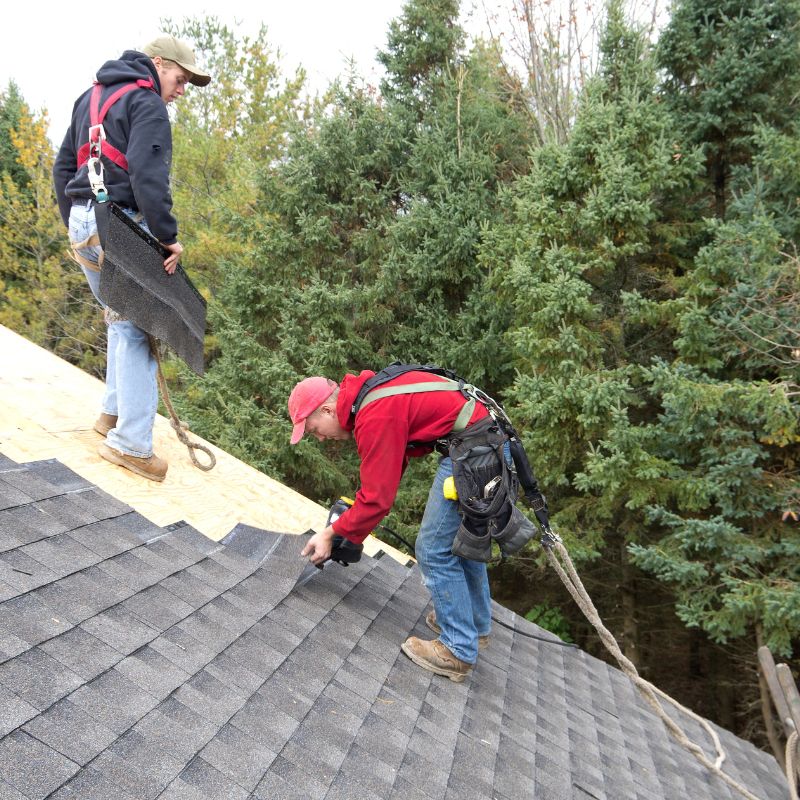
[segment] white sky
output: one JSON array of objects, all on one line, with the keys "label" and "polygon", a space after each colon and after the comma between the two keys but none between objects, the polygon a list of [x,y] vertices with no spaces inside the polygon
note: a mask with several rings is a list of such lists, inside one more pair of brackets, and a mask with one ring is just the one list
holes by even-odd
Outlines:
[{"label": "white sky", "polygon": [[282,1],[228,0],[216,3],[205,0],[112,0],[103,2],[58,0],[28,3],[6,2],[0,25],[0,92],[13,79],[33,111],[47,110],[50,118],[50,139],[59,144],[68,126],[74,100],[89,87],[99,66],[108,59],[117,57],[126,49],[138,49],[161,33],[159,19],[170,18],[177,23],[188,17],[215,16],[240,36],[256,33],[262,21],[267,27],[270,46],[281,51],[283,72],[290,76],[301,63],[306,69],[311,90],[320,90],[345,71],[348,58],[354,57],[360,75],[377,81],[381,73],[375,59],[376,51],[385,47],[389,21],[402,13],[403,0],[299,0]]}]

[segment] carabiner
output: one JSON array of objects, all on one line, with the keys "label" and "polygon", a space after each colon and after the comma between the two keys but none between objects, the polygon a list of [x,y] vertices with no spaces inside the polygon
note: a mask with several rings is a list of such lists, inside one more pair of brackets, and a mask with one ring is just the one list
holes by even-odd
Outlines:
[{"label": "carabiner", "polygon": [[96,198],[100,199],[100,193],[106,194],[106,188],[104,184],[104,175],[102,162],[99,157],[90,157],[87,162],[88,177],[91,189]]}]

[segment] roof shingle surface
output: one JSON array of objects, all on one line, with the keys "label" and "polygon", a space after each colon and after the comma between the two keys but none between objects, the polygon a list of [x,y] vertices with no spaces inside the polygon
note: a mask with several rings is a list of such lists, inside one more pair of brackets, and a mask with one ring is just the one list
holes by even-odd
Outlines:
[{"label": "roof shingle surface", "polygon": [[[11,800],[146,800],[276,800],[294,798],[326,800],[660,800],[737,797],[674,742],[622,673],[583,653],[529,639],[498,625],[468,682],[459,685],[419,669],[400,653],[399,643],[412,632],[424,636],[428,598],[417,573],[389,559],[366,558],[346,569],[331,565],[300,585],[302,538],[240,526],[216,544],[181,522],[161,529],[54,461],[18,465],[0,455],[0,798]],[[765,800],[786,796],[786,783],[773,758],[722,730],[727,771]],[[548,635],[496,605],[494,614],[529,632]],[[683,720],[694,741],[705,741],[699,725]]]}]

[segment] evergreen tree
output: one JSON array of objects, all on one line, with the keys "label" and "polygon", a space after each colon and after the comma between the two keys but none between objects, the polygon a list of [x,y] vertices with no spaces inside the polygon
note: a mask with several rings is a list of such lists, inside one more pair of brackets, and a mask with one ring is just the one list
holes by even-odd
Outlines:
[{"label": "evergreen tree", "polygon": [[32,116],[23,100],[17,96],[18,104],[14,109],[15,126],[7,129],[8,152],[16,158],[0,176],[0,322],[73,363],[96,372],[101,369],[96,347],[103,330],[99,309],[93,303],[81,269],[65,255],[68,247],[67,234],[56,206],[51,175],[53,160],[52,147],[47,137],[47,120],[44,115]]},{"label": "evergreen tree", "polygon": [[390,24],[386,51],[379,52],[378,61],[385,67],[387,76],[381,83],[382,96],[405,107],[410,112],[412,123],[421,120],[433,93],[444,83],[446,75],[453,65],[464,43],[464,32],[458,23],[460,0],[408,0],[399,19],[393,20]]},{"label": "evergreen tree", "polygon": [[263,172],[254,214],[240,220],[239,234],[254,243],[249,265],[231,265],[211,314],[220,349],[205,378],[191,387],[189,397],[199,429],[224,447],[315,499],[353,490],[356,479],[352,460],[330,460],[320,449],[305,442],[295,448],[287,448],[289,426],[285,403],[293,383],[308,374],[328,374],[338,379],[346,370],[375,362],[369,333],[386,322],[384,310],[367,302],[365,288],[374,282],[385,246],[386,232],[400,203],[395,173],[402,142],[385,110],[368,90],[352,81],[345,87],[335,86],[309,124],[298,122],[292,134],[287,159],[275,169]]},{"label": "evergreen tree", "polygon": [[572,546],[576,555],[600,557],[623,599],[623,618],[618,627],[627,654],[637,660],[636,603],[642,579],[630,562],[650,572],[674,593],[680,619],[721,642],[754,635],[757,627],[774,649],[787,654],[800,631],[796,529],[781,524],[781,514],[797,485],[798,443],[797,363],[790,352],[798,328],[791,299],[798,297],[795,261],[780,255],[785,243],[753,191],[731,204],[726,225],[693,220],[692,201],[702,196],[703,142],[681,135],[673,110],[661,101],[644,41],[623,25],[618,6],[612,5],[603,41],[601,74],[588,88],[567,144],[535,152],[531,172],[508,193],[509,220],[493,229],[481,253],[482,262],[495,266],[499,300],[513,304],[516,319],[508,334],[519,374],[508,394],[562,531],[582,535]]},{"label": "evergreen tree", "polygon": [[[346,84],[335,86],[307,123],[300,122],[292,132],[285,160],[263,174],[258,203],[251,218],[243,219],[238,232],[256,244],[250,269],[229,270],[213,315],[220,350],[204,381],[191,388],[191,400],[198,423],[221,444],[318,500],[355,489],[358,481],[354,453],[347,457],[305,442],[296,448],[287,448],[286,398],[295,380],[316,372],[338,378],[347,371],[380,367],[395,359],[437,361],[465,371],[472,379],[503,372],[497,350],[502,325],[481,289],[486,276],[477,263],[478,243],[497,210],[497,188],[526,166],[527,137],[514,98],[502,92],[495,58],[487,49],[479,48],[457,63],[454,47],[464,34],[452,34],[449,21],[428,12],[424,39],[439,56],[436,68],[409,73],[398,68],[389,97],[378,97],[352,75]],[[418,519],[424,495],[415,482],[431,465],[414,464],[397,505],[399,519]],[[426,99],[412,122],[407,102],[411,96]],[[395,25],[389,42],[411,36],[402,25]],[[263,436],[249,433],[260,411]],[[404,21],[416,6],[435,9],[435,4],[409,4]],[[408,76],[407,91],[401,91],[401,75]],[[456,13],[449,5],[440,14]]]},{"label": "evergreen tree", "polygon": [[252,213],[258,190],[258,172],[282,157],[287,129],[298,112],[299,96],[304,80],[302,70],[286,81],[281,78],[278,56],[272,51],[263,25],[254,38],[236,36],[235,32],[212,17],[185,20],[181,25],[165,27],[169,32],[192,43],[198,58],[214,79],[206,88],[191,88],[176,106],[176,120],[173,126],[173,154],[172,175],[175,210],[185,251],[184,264],[207,294],[215,293],[221,282],[219,271],[222,263],[238,263],[240,269],[249,257],[249,243],[242,238],[238,220]]},{"label": "evergreen tree", "polygon": [[[499,300],[513,309],[515,317],[508,334],[517,376],[508,394],[514,416],[525,430],[526,443],[564,531],[581,531],[575,552],[586,555],[605,546],[619,553],[618,539],[637,538],[643,518],[626,508],[629,497],[619,485],[601,494],[588,491],[582,476],[589,456],[612,431],[633,425],[656,410],[640,384],[640,365],[647,365],[655,354],[672,352],[670,338],[656,329],[630,321],[623,306],[622,292],[637,290],[655,298],[671,294],[673,277],[687,266],[685,242],[694,229],[678,199],[692,191],[700,162],[700,153],[677,151],[672,135],[673,120],[657,97],[654,65],[643,36],[625,26],[619,6],[612,6],[602,43],[602,75],[590,82],[568,143],[547,145],[534,153],[530,175],[520,179],[507,194],[508,220],[492,229],[480,256],[483,264],[492,267]],[[621,456],[619,468],[633,472],[648,467]]]},{"label": "evergreen tree", "polygon": [[28,184],[28,175],[20,163],[18,151],[13,141],[13,133],[19,128],[23,115],[28,113],[27,107],[16,83],[12,79],[8,85],[5,91],[0,93],[0,174],[4,173],[8,175],[18,188],[25,188]]},{"label": "evergreen tree", "polygon": [[[755,643],[757,629],[774,652],[790,656],[793,639],[800,637],[800,533],[782,521],[782,511],[797,504],[800,455],[800,361],[796,351],[798,330],[796,304],[800,289],[796,259],[782,255],[782,242],[771,219],[732,208],[733,221],[714,227],[714,240],[698,254],[694,269],[685,277],[680,298],[663,303],[659,310],[637,302],[633,315],[646,316],[654,312],[675,330],[678,356],[671,364],[657,360],[646,375],[663,402],[659,418],[639,431],[649,450],[663,460],[660,495],[652,494],[646,510],[652,532],[661,532],[657,543],[633,547],[636,562],[675,589],[679,616],[689,625],[702,628],[719,642],[749,635]],[[599,476],[604,469],[604,458],[597,458],[593,468]]]},{"label": "evergreen tree", "polygon": [[499,190],[527,168],[528,130],[519,97],[509,96],[502,88],[502,77],[494,52],[479,45],[448,75],[439,90],[433,93],[402,172],[403,209],[391,229],[388,251],[373,291],[379,303],[390,310],[393,324],[379,332],[378,349],[403,359],[445,364],[492,390],[510,378],[502,350],[508,316],[498,312],[486,282],[490,271],[478,263],[478,252],[485,233],[499,214]]},{"label": "evergreen tree", "polygon": [[760,123],[774,130],[781,130],[796,120],[800,101],[800,2],[793,0],[680,0],[673,6],[671,18],[659,41],[659,61],[666,72],[665,97],[687,142],[691,145],[703,145],[706,155],[707,175],[712,187],[713,214],[724,219],[731,196],[731,171],[739,165],[751,163],[754,153],[756,128]]}]

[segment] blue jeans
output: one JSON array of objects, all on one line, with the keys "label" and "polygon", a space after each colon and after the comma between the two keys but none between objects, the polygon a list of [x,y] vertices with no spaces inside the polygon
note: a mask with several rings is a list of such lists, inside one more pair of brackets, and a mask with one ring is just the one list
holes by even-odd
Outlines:
[{"label": "blue jeans", "polygon": [[[116,427],[110,431],[105,439],[111,448],[133,456],[146,458],[153,454],[152,431],[158,403],[158,392],[156,378],[156,362],[150,351],[148,335],[130,321],[119,321],[108,325],[106,389],[101,408],[104,413],[118,417]],[[94,208],[88,203],[72,205],[69,221],[70,242],[84,242],[97,231]],[[100,304],[105,308],[99,297],[100,272],[91,270],[84,266],[83,270],[92,291]],[[79,255],[97,265],[102,250],[99,246],[88,246],[77,251]],[[122,209],[133,218],[136,213],[129,209]],[[141,220],[140,225],[146,228],[146,224]]]},{"label": "blue jeans", "polygon": [[425,585],[431,593],[438,623],[441,628],[440,640],[459,659],[471,664],[476,663],[478,651],[478,637],[489,634],[491,629],[491,601],[486,564],[453,556],[451,548],[461,521],[457,501],[445,499],[443,493],[444,480],[453,474],[450,457],[444,457],[440,461],[429,495],[415,547],[416,555]]}]

